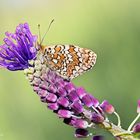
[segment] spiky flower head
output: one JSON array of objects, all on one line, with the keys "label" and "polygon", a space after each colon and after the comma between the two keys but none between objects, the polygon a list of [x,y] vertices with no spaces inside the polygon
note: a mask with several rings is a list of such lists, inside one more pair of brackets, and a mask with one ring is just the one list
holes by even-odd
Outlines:
[{"label": "spiky flower head", "polygon": [[29,64],[28,61],[34,59],[35,59],[37,51],[35,47],[37,39],[37,36],[31,34],[33,33],[30,32],[29,25],[26,23],[22,24],[19,24],[16,29],[15,33],[11,33],[7,32],[5,33],[6,37],[4,39],[4,44],[0,46],[0,66],[8,69],[9,70],[13,71],[20,70],[25,70],[23,69],[28,68]]}]

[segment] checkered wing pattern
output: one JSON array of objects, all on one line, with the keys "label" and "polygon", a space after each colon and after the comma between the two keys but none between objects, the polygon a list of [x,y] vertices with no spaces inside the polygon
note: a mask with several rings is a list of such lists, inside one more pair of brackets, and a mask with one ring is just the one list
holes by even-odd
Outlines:
[{"label": "checkered wing pattern", "polygon": [[44,57],[45,61],[49,68],[57,72],[62,77],[70,80],[82,74],[93,67],[95,65],[97,56],[92,50],[87,49],[78,47],[79,46],[69,45],[55,45],[53,46],[49,46],[45,47],[44,52]]}]

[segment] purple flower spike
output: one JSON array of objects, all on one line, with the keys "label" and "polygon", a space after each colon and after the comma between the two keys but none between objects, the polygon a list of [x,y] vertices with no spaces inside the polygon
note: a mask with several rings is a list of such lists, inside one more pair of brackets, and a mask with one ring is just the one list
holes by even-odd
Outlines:
[{"label": "purple flower spike", "polygon": [[[87,93],[84,88],[74,86],[72,82],[68,81],[62,77],[58,75],[55,71],[53,71],[49,68],[43,62],[41,65],[41,61],[37,59],[38,60],[33,60],[33,62],[32,67],[24,71],[28,78],[29,80],[30,76],[31,78],[30,82],[41,99],[41,101],[47,104],[48,108],[58,115],[61,119],[62,118],[64,123],[70,125],[70,126],[78,128],[76,131],[75,136],[79,138],[90,136],[85,128],[86,128],[98,125],[104,122],[106,118],[105,119],[104,113],[112,113],[114,110],[113,106],[111,105],[106,101],[105,101],[100,105],[98,100],[93,96],[92,95]],[[40,67],[40,72],[36,74],[37,70],[36,69],[39,65]],[[30,69],[35,73],[30,73]],[[31,76],[32,74],[33,76],[32,78]],[[37,75],[40,74],[40,76]]]},{"label": "purple flower spike", "polygon": [[30,31],[29,27],[27,23],[23,24],[20,24],[18,25],[14,34],[12,33],[7,32],[5,33],[6,37],[4,39],[4,44],[0,46],[0,66],[1,66],[8,69],[9,70],[14,71],[19,70],[23,70],[29,67],[29,65],[28,61],[34,59],[36,56],[37,52],[35,47],[37,39],[37,36],[32,35],[32,33]]},{"label": "purple flower spike", "polygon": [[139,133],[140,131],[140,123],[138,123],[134,125],[133,130],[134,133]]},{"label": "purple flower spike", "polygon": [[72,112],[68,110],[64,110],[60,109],[58,112],[59,117],[64,118],[70,118],[72,116]]},{"label": "purple flower spike", "polygon": [[80,138],[84,138],[88,137],[89,133],[88,132],[88,130],[84,129],[77,128],[79,129],[76,129],[75,133],[75,137]]},{"label": "purple flower spike", "polygon": [[140,100],[138,100],[137,111],[137,113],[140,113]]},{"label": "purple flower spike", "polygon": [[113,106],[110,104],[109,103],[107,100],[104,100],[100,106],[103,110],[105,113],[111,114],[115,111]]}]

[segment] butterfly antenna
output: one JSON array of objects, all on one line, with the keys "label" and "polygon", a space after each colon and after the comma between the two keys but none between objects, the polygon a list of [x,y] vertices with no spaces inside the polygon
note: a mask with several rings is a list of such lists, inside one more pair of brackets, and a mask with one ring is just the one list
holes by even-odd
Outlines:
[{"label": "butterfly antenna", "polygon": [[41,43],[41,33],[40,28],[40,24],[38,24],[38,28],[39,38],[39,46]]},{"label": "butterfly antenna", "polygon": [[50,23],[47,30],[44,35],[40,43],[40,46],[43,42],[45,37],[49,30],[51,26],[54,21],[54,18]]}]

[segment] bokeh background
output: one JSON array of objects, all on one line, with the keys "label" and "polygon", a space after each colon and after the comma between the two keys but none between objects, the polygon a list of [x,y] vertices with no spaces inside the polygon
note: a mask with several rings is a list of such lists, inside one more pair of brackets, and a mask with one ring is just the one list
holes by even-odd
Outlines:
[{"label": "bokeh background", "polygon": [[[41,24],[41,32],[43,36],[50,22],[54,17],[55,21],[45,39],[44,44],[75,44],[86,48],[90,48],[98,54],[97,62],[94,68],[90,71],[74,80],[72,81],[78,86],[84,86],[89,93],[91,93],[101,101],[106,99],[114,105],[122,120],[122,126],[126,129],[136,115],[136,111],[137,101],[140,97],[140,0],[72,0],[68,1],[64,0],[0,0],[0,44],[3,43],[4,32],[9,31],[14,32],[16,26],[20,23],[28,22],[33,33],[38,34],[37,24]],[[76,140],[73,135],[74,129],[62,123],[62,121],[57,116],[47,109],[45,105],[41,103],[37,95],[33,91],[29,83],[25,78],[23,71],[11,72],[1,68],[0,73],[0,140],[54,140],[58,139],[63,140]],[[106,135],[108,140],[113,140],[113,138],[105,132],[101,133]],[[116,122],[116,118],[112,115],[111,119]]]}]

